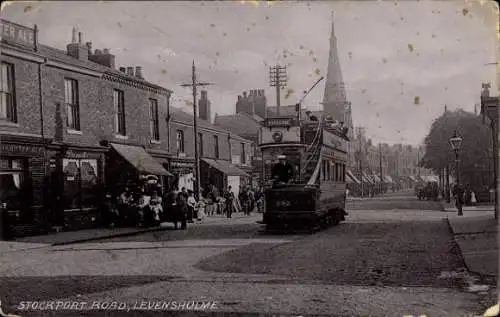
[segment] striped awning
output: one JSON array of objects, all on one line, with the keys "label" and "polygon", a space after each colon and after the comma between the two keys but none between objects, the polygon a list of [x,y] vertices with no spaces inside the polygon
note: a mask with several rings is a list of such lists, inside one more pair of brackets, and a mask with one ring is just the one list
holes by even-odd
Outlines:
[{"label": "striped awning", "polygon": [[385,176],[384,177],[384,181],[388,183],[393,183],[393,180],[391,176],[387,175]]},{"label": "striped awning", "polygon": [[350,170],[348,170],[346,171],[347,177],[347,181],[351,183],[354,183],[361,184],[361,183],[354,175]]}]

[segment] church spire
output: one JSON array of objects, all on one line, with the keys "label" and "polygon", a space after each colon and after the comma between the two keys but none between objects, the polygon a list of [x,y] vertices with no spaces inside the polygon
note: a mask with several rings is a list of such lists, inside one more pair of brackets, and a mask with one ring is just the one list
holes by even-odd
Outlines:
[{"label": "church spire", "polygon": [[[334,18],[334,13],[332,10],[331,15],[331,24],[330,47],[329,57],[323,102],[323,109],[326,115],[331,115],[336,120],[341,121],[345,121],[346,125],[352,122],[348,104],[341,68],[338,55],[337,40],[335,35]],[[347,126],[351,129],[352,129],[352,126]]]}]

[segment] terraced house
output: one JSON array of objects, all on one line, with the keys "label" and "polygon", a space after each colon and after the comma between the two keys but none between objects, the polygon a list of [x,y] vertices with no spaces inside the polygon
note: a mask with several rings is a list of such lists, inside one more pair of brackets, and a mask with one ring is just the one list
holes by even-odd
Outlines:
[{"label": "terraced house", "polygon": [[55,226],[65,226],[73,229],[97,225],[100,217],[100,203],[106,191],[114,190],[106,184],[118,184],[138,175],[155,174],[163,184],[170,174],[167,170],[170,163],[167,119],[171,91],[151,83],[144,79],[141,67],[126,67],[115,68],[115,57],[106,49],[93,51],[91,42],[82,43],[83,34],[73,30],[72,41],[62,50],[40,44],[37,38],[38,30],[2,20],[1,24],[2,40],[1,44],[0,153],[1,201],[16,229],[14,234],[23,235],[45,231]]}]

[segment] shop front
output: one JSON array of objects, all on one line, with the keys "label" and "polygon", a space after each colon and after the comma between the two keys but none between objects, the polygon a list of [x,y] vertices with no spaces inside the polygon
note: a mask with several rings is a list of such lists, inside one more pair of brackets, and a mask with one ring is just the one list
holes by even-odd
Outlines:
[{"label": "shop front", "polygon": [[154,158],[141,146],[129,145],[113,143],[109,143],[110,150],[106,158],[106,182],[107,186],[106,191],[113,196],[119,196],[126,187],[132,191],[136,191],[146,184],[151,184],[150,180],[154,179],[154,185],[158,191],[163,192],[167,181],[172,176],[158,160]]},{"label": "shop front", "polygon": [[68,230],[74,230],[97,227],[101,226],[101,215],[103,199],[104,177],[104,169],[106,148],[89,148],[66,146],[55,146],[48,149],[48,167],[45,190],[46,204],[50,221],[53,227],[62,227]]},{"label": "shop front", "polygon": [[201,162],[201,176],[202,184],[211,184],[218,188],[221,193],[230,185],[235,195],[239,194],[239,186],[249,184],[250,175],[227,161],[206,158],[202,158]]},{"label": "shop front", "polygon": [[[169,179],[168,188],[171,189],[176,187],[180,190],[184,187],[193,190],[194,188],[194,174],[195,164],[194,159],[188,158],[170,158],[169,162],[165,166],[173,176]],[[203,188],[204,184],[202,181],[201,185]]]},{"label": "shop front", "polygon": [[11,237],[42,233],[47,230],[46,214],[43,205],[43,194],[45,170],[45,149],[44,140],[40,138],[3,135],[0,138],[0,206],[2,213],[6,213],[2,223],[7,235]]}]

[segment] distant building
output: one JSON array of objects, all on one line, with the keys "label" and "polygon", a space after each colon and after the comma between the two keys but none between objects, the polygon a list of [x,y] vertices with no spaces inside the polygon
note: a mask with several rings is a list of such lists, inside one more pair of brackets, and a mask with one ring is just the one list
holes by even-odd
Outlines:
[{"label": "distant building", "polygon": [[201,97],[198,103],[198,109],[199,117],[204,120],[210,122],[212,122],[211,115],[211,103],[208,99],[207,92],[206,90],[202,90],[201,93]]},{"label": "distant building", "polygon": [[266,116],[266,112],[267,102],[264,89],[256,89],[254,90],[250,90],[249,94],[245,91],[242,96],[240,94],[236,103],[236,113],[245,113],[251,115],[256,115],[260,117],[265,118]]}]

